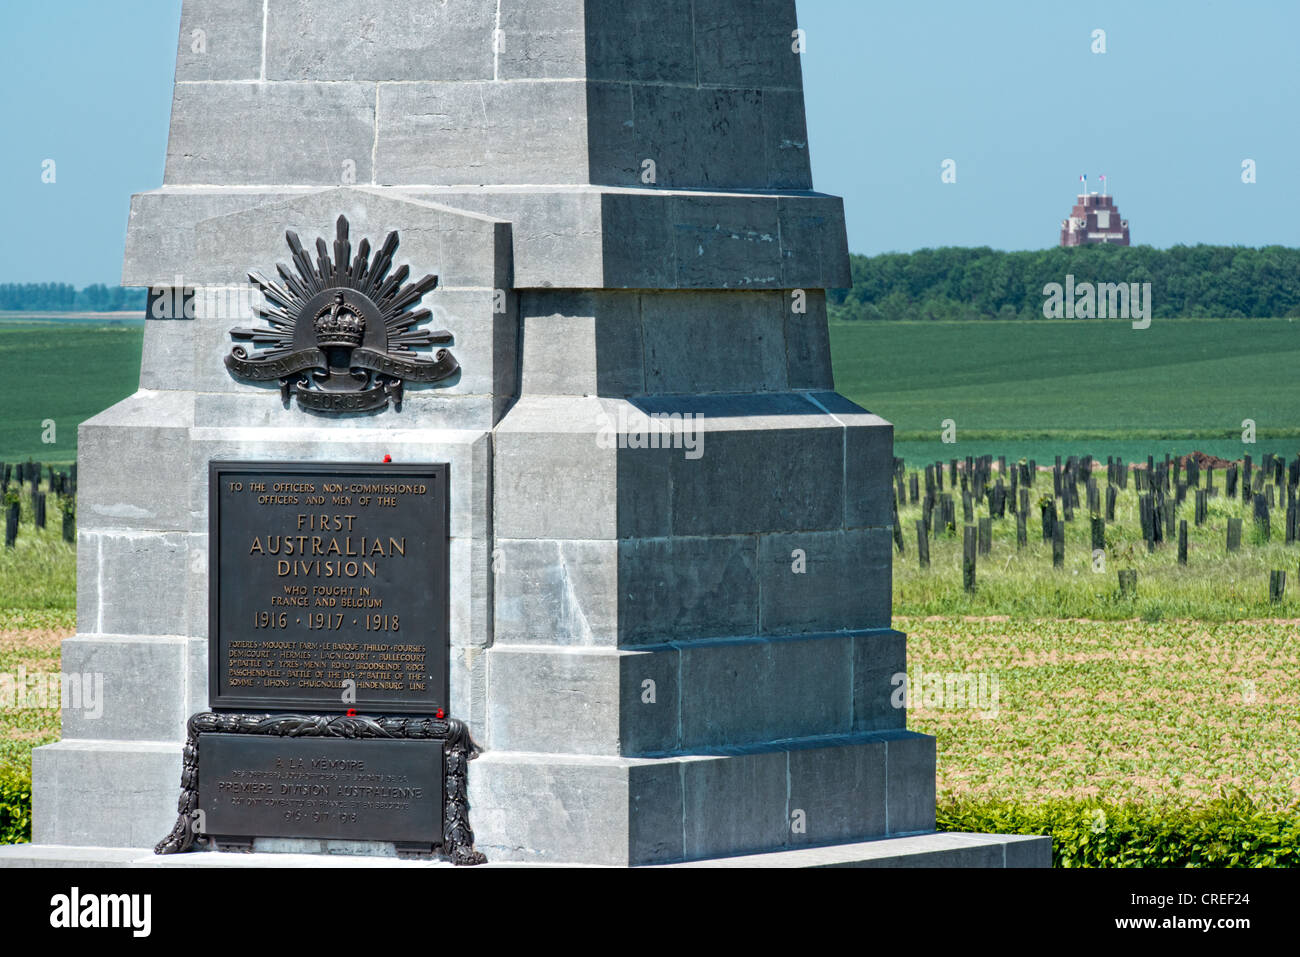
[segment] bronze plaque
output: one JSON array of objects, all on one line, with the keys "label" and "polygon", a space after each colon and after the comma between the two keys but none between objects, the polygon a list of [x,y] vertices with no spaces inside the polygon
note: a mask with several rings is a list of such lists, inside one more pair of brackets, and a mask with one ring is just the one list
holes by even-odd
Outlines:
[{"label": "bronze plaque", "polygon": [[273,710],[433,714],[448,710],[448,466],[214,462],[210,465],[209,614],[210,704],[214,710]]},{"label": "bronze plaque", "polygon": [[237,734],[205,734],[199,750],[199,806],[205,834],[218,838],[284,837],[442,845],[443,838],[443,741],[373,740],[252,736]]}]

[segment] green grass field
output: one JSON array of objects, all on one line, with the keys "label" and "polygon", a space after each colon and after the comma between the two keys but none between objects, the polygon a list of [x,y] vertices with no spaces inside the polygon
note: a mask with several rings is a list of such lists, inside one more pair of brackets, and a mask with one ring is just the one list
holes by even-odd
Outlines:
[{"label": "green grass field", "polygon": [[[1300,354],[1300,320],[1251,320],[1156,320],[1144,331],[1119,320],[832,323],[830,329],[837,390],[896,425],[896,454],[914,463],[984,454],[1051,461],[1053,455],[1121,455],[1130,460],[1197,449],[1227,458],[1270,451],[1290,456],[1300,449],[1300,393],[1286,385]],[[1257,422],[1258,451],[1242,444],[1242,420]],[[941,443],[941,422],[955,421],[957,444]]]},{"label": "green grass field", "polygon": [[[77,425],[135,391],[138,386],[143,336],[143,323],[91,323],[83,321],[33,322],[7,319],[0,322],[0,381],[5,383],[3,400],[0,404],[0,460],[9,462],[30,459],[50,463],[70,463],[76,459]],[[45,420],[55,421],[55,443],[42,442]]]}]

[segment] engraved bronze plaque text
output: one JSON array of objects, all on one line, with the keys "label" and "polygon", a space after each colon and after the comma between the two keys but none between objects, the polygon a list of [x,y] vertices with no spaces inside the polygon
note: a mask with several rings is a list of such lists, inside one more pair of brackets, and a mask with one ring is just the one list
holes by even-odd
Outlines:
[{"label": "engraved bronze plaque text", "polygon": [[432,714],[448,709],[448,467],[444,465],[363,465],[283,463],[213,462],[210,468],[209,666],[211,707],[215,710],[264,710]]}]

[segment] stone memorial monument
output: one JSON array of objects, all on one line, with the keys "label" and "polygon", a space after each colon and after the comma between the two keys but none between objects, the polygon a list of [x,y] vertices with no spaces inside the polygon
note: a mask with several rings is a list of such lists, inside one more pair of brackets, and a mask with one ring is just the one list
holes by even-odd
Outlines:
[{"label": "stone memorial monument", "polygon": [[[139,392],[82,425],[79,438],[78,634],[63,644],[63,670],[104,674],[103,716],[64,711],[62,741],[34,752],[34,846],[7,850],[0,861],[192,864],[233,855],[164,853],[212,844],[256,851],[389,854],[435,851],[459,861],[640,865],[683,862],[1040,865],[1051,861],[1047,839],[935,834],[935,740],[909,731],[891,696],[906,665],[905,636],[891,629],[891,426],[833,391],[824,291],[850,285],[842,201],[812,190],[801,71],[804,42],[791,0],[185,0],[164,185],[132,199],[122,282],[151,288]],[[318,804],[287,801],[323,792],[343,812],[322,824]],[[294,779],[285,767],[343,773]]]}]

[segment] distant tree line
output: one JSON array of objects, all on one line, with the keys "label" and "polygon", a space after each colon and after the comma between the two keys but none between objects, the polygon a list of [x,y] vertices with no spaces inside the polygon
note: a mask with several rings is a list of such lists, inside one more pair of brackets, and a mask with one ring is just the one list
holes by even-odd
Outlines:
[{"label": "distant tree line", "polygon": [[147,291],[142,288],[127,288],[94,283],[79,290],[72,285],[64,283],[28,283],[24,284],[0,284],[0,311],[67,312],[101,312],[127,310],[144,311],[147,301]]},{"label": "distant tree line", "polygon": [[1148,246],[1095,245],[1008,253],[987,248],[942,247],[909,253],[851,257],[852,289],[831,291],[828,301],[832,318],[851,320],[959,320],[1043,318],[1044,287],[1073,275],[1077,283],[1151,283],[1154,318],[1205,317],[1300,317],[1300,249],[1281,246],[1255,248],[1200,245],[1158,249]]}]

